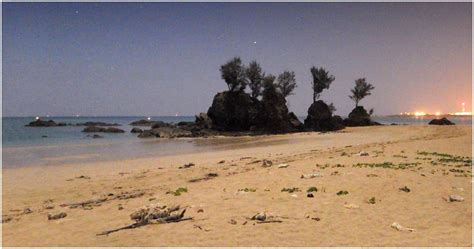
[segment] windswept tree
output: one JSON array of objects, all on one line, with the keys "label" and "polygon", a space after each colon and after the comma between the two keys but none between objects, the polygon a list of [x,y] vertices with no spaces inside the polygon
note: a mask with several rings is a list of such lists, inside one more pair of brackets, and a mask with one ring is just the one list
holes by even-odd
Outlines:
[{"label": "windswept tree", "polygon": [[294,72],[284,71],[283,73],[279,75],[277,80],[276,87],[285,98],[293,94],[293,92],[297,85],[296,82],[295,78],[295,74]]},{"label": "windswept tree", "polygon": [[249,66],[246,70],[246,75],[251,92],[251,96],[254,98],[261,96],[262,92],[262,83],[264,75],[262,71],[261,66],[255,61],[251,61],[253,62],[250,62]]},{"label": "windswept tree", "polygon": [[310,70],[312,75],[313,81],[312,80],[313,96],[313,102],[316,102],[320,95],[324,89],[328,89],[330,85],[335,79],[334,75],[329,75],[329,72],[327,71],[323,68],[317,68],[313,66]]},{"label": "windswept tree", "polygon": [[220,70],[222,79],[227,83],[230,92],[240,91],[244,90],[247,84],[246,79],[245,68],[242,64],[241,60],[239,57],[235,57],[229,61],[225,64],[221,66]]},{"label": "windswept tree", "polygon": [[264,90],[264,91],[269,89],[276,88],[275,81],[276,77],[274,75],[270,74],[265,76],[264,75],[262,82]]},{"label": "windswept tree", "polygon": [[355,80],[355,86],[351,91],[352,95],[348,97],[353,100],[355,102],[355,106],[358,107],[359,102],[365,97],[371,95],[371,90],[375,89],[374,88],[370,83],[367,83],[365,78],[362,78]]}]

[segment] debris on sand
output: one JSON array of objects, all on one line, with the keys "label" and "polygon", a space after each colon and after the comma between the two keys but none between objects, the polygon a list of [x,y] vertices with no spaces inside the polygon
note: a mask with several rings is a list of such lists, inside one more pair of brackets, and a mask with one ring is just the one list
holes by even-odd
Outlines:
[{"label": "debris on sand", "polygon": [[358,205],[352,204],[345,204],[344,207],[350,209],[359,209],[360,207]]},{"label": "debris on sand", "polygon": [[317,177],[322,177],[323,175],[319,173],[314,173],[312,174],[305,174],[301,175],[301,177],[299,178],[304,179],[309,179]]},{"label": "debris on sand", "polygon": [[336,193],[336,195],[340,196],[341,195],[345,195],[349,194],[349,192],[345,190],[342,190]]},{"label": "debris on sand", "polygon": [[76,208],[80,207],[85,208],[87,207],[98,206],[102,203],[108,200],[108,198],[107,197],[103,197],[101,198],[97,198],[84,201],[80,202],[72,203],[67,203],[59,205],[62,207]]},{"label": "debris on sand", "polygon": [[165,193],[168,194],[173,194],[175,196],[180,196],[182,192],[183,193],[187,193],[188,191],[186,187],[179,187],[178,189],[174,191],[169,191]]},{"label": "debris on sand", "polygon": [[130,214],[130,218],[135,222],[131,224],[123,227],[102,232],[96,235],[107,235],[114,232],[127,229],[132,229],[151,224],[161,224],[174,222],[178,222],[192,219],[192,217],[184,217],[187,208],[181,209],[179,205],[175,206],[171,206],[156,204],[152,204],[147,206],[146,206],[139,209]]},{"label": "debris on sand", "polygon": [[55,220],[65,218],[67,215],[67,213],[63,212],[60,212],[56,213],[49,213],[47,217],[48,217],[48,220]]},{"label": "debris on sand", "polygon": [[27,207],[27,209],[26,207],[23,211],[23,214],[29,214],[33,212],[32,209]]},{"label": "debris on sand", "polygon": [[450,195],[447,199],[448,202],[460,202],[464,201],[464,198],[462,196],[458,195]]},{"label": "debris on sand", "polygon": [[218,174],[216,173],[207,173],[205,177],[197,178],[189,180],[189,182],[194,182],[205,181],[209,180],[218,176]]},{"label": "debris on sand", "polygon": [[376,202],[376,201],[375,197],[370,198],[367,202],[369,204],[375,204]]},{"label": "debris on sand", "polygon": [[284,221],[275,218],[278,218],[275,216],[269,216],[265,213],[264,212],[260,212],[250,218],[250,220],[252,220],[256,221],[257,224],[268,223],[280,223]]},{"label": "debris on sand", "polygon": [[14,219],[10,216],[3,215],[2,218],[2,223],[7,223],[13,220]]},{"label": "debris on sand", "polygon": [[290,165],[288,164],[284,163],[286,164],[280,164],[276,166],[279,168],[286,168]]},{"label": "debris on sand", "polygon": [[404,227],[398,223],[394,222],[395,223],[392,223],[391,227],[399,231],[404,231],[413,232],[416,230],[413,228]]},{"label": "debris on sand", "polygon": [[264,159],[262,163],[262,167],[271,167],[273,164],[273,162],[269,160],[265,159]]},{"label": "debris on sand", "polygon": [[402,187],[404,188],[399,188],[400,191],[407,192],[407,193],[411,191],[407,186]]},{"label": "debris on sand", "polygon": [[195,164],[193,163],[187,163],[189,164],[184,164],[184,165],[179,167],[179,169],[184,169],[189,168],[195,166]]}]

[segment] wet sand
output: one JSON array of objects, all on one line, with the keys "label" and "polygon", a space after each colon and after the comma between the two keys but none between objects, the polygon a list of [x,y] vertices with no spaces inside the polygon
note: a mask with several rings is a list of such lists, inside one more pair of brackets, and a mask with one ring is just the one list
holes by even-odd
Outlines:
[{"label": "wet sand", "polygon": [[[196,139],[193,143],[216,146],[217,150],[166,156],[42,167],[27,167],[3,170],[3,246],[467,246],[471,246],[471,212],[472,194],[471,167],[456,155],[471,158],[472,135],[470,126],[384,126],[379,127],[350,128],[334,133],[304,133],[263,137]],[[194,219],[176,223],[149,225],[134,229],[120,231],[106,236],[96,236],[97,233],[131,224],[130,213],[145,205],[155,203],[187,205],[186,216]],[[261,211],[277,217],[282,223],[259,223],[246,219]],[[102,197],[108,198],[96,206],[80,208],[61,207],[61,204],[79,202]],[[67,212],[66,218],[48,221],[47,214],[61,211]],[[390,226],[395,222],[410,228],[415,228],[415,232],[399,231]],[[444,198],[453,194],[463,196],[464,202],[447,202]],[[189,192],[177,196],[166,193],[185,186]],[[306,197],[306,190],[313,186],[318,189],[313,198]],[[189,181],[205,177],[208,173],[217,173],[217,177],[195,182]],[[315,173],[323,176],[302,180],[302,175]],[[272,167],[262,167],[262,159],[273,161]],[[282,192],[282,188],[299,188],[295,193]],[[184,169],[178,168],[191,161],[195,166]],[[348,191],[347,195],[336,195],[340,191]],[[278,164],[288,164],[287,168],[279,168]],[[400,191],[405,185],[411,192]],[[374,196],[375,204],[367,203]],[[28,207],[32,212],[23,212]],[[246,188],[251,191],[238,191]]]}]

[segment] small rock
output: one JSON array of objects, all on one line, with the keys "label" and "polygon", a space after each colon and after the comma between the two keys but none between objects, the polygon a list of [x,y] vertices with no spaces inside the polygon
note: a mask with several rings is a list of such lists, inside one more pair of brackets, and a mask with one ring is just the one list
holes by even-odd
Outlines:
[{"label": "small rock", "polygon": [[225,160],[222,160],[217,163],[219,164],[221,164],[225,163]]},{"label": "small rock", "polygon": [[296,194],[291,194],[291,197],[296,198],[299,196]]},{"label": "small rock", "polygon": [[450,195],[448,199],[448,202],[460,202],[464,201],[464,198],[462,196],[456,195]]},{"label": "small rock", "polygon": [[307,196],[308,198],[312,198],[315,196],[311,193],[308,193]]},{"label": "small rock", "polygon": [[23,210],[23,214],[28,214],[34,212],[29,208],[28,207]]},{"label": "small rock", "polygon": [[48,220],[54,220],[61,219],[67,216],[68,215],[64,212],[60,212],[58,213],[49,213],[48,216]]},{"label": "small rock", "polygon": [[361,152],[357,155],[362,156],[369,156],[369,153],[365,152]]},{"label": "small rock", "polygon": [[233,224],[231,225],[236,225],[237,223],[238,222],[232,219],[227,223]]},{"label": "small rock", "polygon": [[199,210],[198,208],[197,213],[203,213],[204,211],[202,208],[200,209]]},{"label": "small rock", "polygon": [[266,219],[267,218],[265,213],[261,212],[262,213],[259,213],[255,215],[250,219],[254,220],[265,221]]},{"label": "small rock", "polygon": [[347,156],[348,154],[346,152],[342,152],[340,156]]}]

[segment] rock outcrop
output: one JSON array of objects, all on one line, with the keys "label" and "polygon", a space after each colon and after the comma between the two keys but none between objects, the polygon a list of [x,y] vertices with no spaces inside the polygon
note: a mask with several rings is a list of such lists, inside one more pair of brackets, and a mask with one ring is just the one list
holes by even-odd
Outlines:
[{"label": "rock outcrop", "polygon": [[44,121],[40,119],[38,119],[24,126],[31,127],[50,127],[65,126],[68,124],[64,123],[56,123],[56,122],[52,120]]},{"label": "rock outcrop", "polygon": [[306,129],[314,131],[331,131],[343,129],[344,125],[341,118],[338,116],[333,116],[331,111],[328,105],[322,100],[318,100],[312,104],[309,108],[307,117],[304,122],[304,125]]},{"label": "rock outcrop", "polygon": [[83,123],[77,123],[76,126],[119,126],[121,125],[117,123],[113,123],[97,122],[87,122]]},{"label": "rock outcrop", "polygon": [[124,133],[125,131],[121,129],[113,127],[109,127],[103,128],[105,127],[92,126],[88,126],[81,131],[84,132],[96,132],[113,133]]},{"label": "rock outcrop", "polygon": [[129,125],[134,126],[151,126],[157,121],[154,121],[142,119],[142,120],[135,121],[130,123]]},{"label": "rock outcrop", "polygon": [[189,131],[183,129],[171,127],[159,127],[161,128],[156,128],[148,130],[145,130],[137,136],[140,138],[150,138],[154,137],[163,138],[169,138],[188,137],[192,137],[193,133]]},{"label": "rock outcrop", "polygon": [[454,125],[456,124],[452,122],[445,117],[438,119],[434,119],[429,122],[429,125]]},{"label": "rock outcrop", "polygon": [[352,127],[357,126],[365,126],[380,125],[380,123],[371,120],[370,115],[365,109],[363,106],[356,106],[351,112],[348,116],[348,118],[344,119],[344,125]]},{"label": "rock outcrop", "polygon": [[250,95],[242,91],[232,92],[225,91],[215,95],[213,102],[207,113],[208,117],[212,120],[213,129],[224,131],[242,131],[249,130],[250,127],[255,124],[255,120],[258,114],[258,111],[256,107],[256,103],[250,96]]},{"label": "rock outcrop", "polygon": [[134,127],[134,128],[131,129],[131,133],[141,133],[144,131],[142,129]]}]

